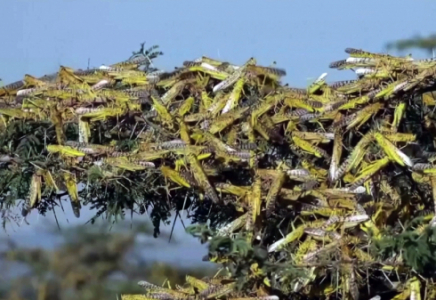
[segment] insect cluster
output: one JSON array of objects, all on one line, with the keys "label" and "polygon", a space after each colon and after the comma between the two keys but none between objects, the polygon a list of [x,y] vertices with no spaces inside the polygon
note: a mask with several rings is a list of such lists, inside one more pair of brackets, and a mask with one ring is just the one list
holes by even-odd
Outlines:
[{"label": "insect cluster", "polygon": [[235,281],[227,276],[217,276],[213,278],[205,278],[201,280],[191,276],[186,276],[186,285],[182,286],[176,285],[173,290],[169,282],[167,282],[168,287],[164,287],[155,285],[146,281],[137,282],[139,286],[145,289],[147,294],[141,295],[121,295],[121,300],[135,300],[158,299],[213,299],[231,295],[228,299],[237,300],[235,299],[253,300],[257,299],[262,300],[279,300],[279,297],[274,295],[268,295],[267,291],[263,290],[259,290],[258,294],[262,296],[252,297],[242,297],[241,299],[242,294],[235,291]]},{"label": "insect cluster", "polygon": [[[225,215],[224,221],[212,221],[210,230],[196,228],[193,232],[215,245],[206,259],[223,264],[233,270],[232,276],[245,279],[237,286],[244,287],[251,297],[265,297],[266,291],[299,299],[322,297],[354,300],[381,297],[388,299],[436,299],[436,286],[432,280],[434,273],[428,269],[436,250],[433,234],[436,195],[435,136],[435,96],[432,91],[435,86],[436,60],[414,60],[410,57],[397,57],[348,48],[349,58],[331,63],[330,68],[355,70],[358,79],[326,84],[324,73],[305,89],[292,88],[279,82],[286,72],[280,68],[258,66],[254,58],[239,66],[205,57],[185,63],[172,72],[144,71],[138,68],[149,63],[148,56],[138,56],[124,62],[89,70],[75,70],[63,66],[55,75],[36,78],[26,74],[24,80],[0,88],[1,163],[12,175],[3,179],[3,204],[15,194],[6,188],[18,173],[28,174],[24,216],[33,208],[43,210],[52,204],[54,194],[64,191],[69,195],[75,215],[79,216],[81,204],[92,203],[104,196],[106,200],[101,209],[129,209],[164,206],[181,210],[193,206],[201,216],[196,221],[204,221],[219,215]],[[204,288],[194,287],[194,298],[214,298],[216,293],[201,294],[207,283],[198,283]],[[118,186],[127,196],[108,191]],[[179,299],[180,295],[170,297],[164,292],[166,299]],[[155,212],[158,225],[162,216]],[[86,184],[80,192],[77,183]],[[163,299],[160,295],[147,298]],[[127,197],[126,203],[117,197]]]}]

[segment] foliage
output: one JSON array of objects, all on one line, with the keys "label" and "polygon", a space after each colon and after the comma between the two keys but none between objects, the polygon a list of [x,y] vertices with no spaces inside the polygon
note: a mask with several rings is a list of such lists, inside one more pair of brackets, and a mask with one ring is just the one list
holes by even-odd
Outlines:
[{"label": "foliage", "polygon": [[[374,254],[379,256],[384,260],[397,256],[401,256],[404,262],[404,265],[412,268],[420,273],[430,275],[436,273],[436,228],[429,226],[422,227],[418,230],[410,226],[407,229],[400,233],[386,233],[383,239],[374,241]],[[422,218],[417,218],[415,221],[416,223],[419,219],[422,223]]]},{"label": "foliage", "polygon": [[[0,286],[0,299],[55,300],[80,299],[87,300],[111,298],[117,293],[139,293],[143,290],[134,283],[146,276],[149,280],[160,284],[168,280],[174,283],[183,284],[186,272],[199,276],[213,274],[215,270],[209,267],[195,267],[189,268],[176,266],[160,262],[150,261],[147,256],[157,248],[153,242],[139,242],[137,238],[144,234],[147,236],[152,234],[152,229],[146,224],[135,222],[132,227],[125,227],[117,226],[117,230],[109,231],[104,223],[95,224],[91,229],[89,225],[73,227],[61,232],[55,230],[53,238],[62,237],[63,242],[59,246],[52,250],[37,248],[25,248],[17,246],[12,241],[4,242],[8,247],[0,252],[2,271]],[[177,248],[177,240],[172,239],[172,246]]]},{"label": "foliage", "polygon": [[431,55],[436,48],[436,34],[430,34],[429,36],[425,37],[423,37],[419,35],[417,35],[408,39],[403,39],[388,43],[386,46],[388,50],[392,49],[396,49],[397,50],[402,51],[414,48],[425,50],[427,53]]}]

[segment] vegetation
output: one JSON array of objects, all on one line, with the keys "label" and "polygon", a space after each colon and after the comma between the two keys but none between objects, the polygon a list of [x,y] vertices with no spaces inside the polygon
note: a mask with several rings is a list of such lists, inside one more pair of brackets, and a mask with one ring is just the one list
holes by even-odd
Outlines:
[{"label": "vegetation", "polygon": [[[0,251],[0,263],[2,270],[0,277],[0,299],[16,300],[21,299],[54,300],[80,299],[84,300],[111,299],[118,293],[139,293],[143,290],[136,283],[144,277],[160,284],[168,280],[174,283],[182,284],[187,273],[197,276],[213,275],[217,271],[207,266],[187,268],[149,260],[148,256],[151,252],[156,251],[156,244],[139,237],[152,235],[153,231],[151,227],[143,223],[133,223],[133,227],[116,225],[117,230],[108,231],[102,222],[98,224],[73,227],[69,229],[60,231],[53,231],[53,238],[62,238],[62,244],[54,249],[30,248],[20,247],[10,240],[1,241],[6,247]],[[177,239],[171,238],[171,247],[177,247]]]},{"label": "vegetation", "polygon": [[397,50],[402,51],[415,48],[416,49],[420,49],[426,51],[430,55],[434,54],[434,50],[436,49],[436,34],[430,34],[429,36],[425,37],[418,35],[407,39],[403,39],[388,43],[386,46],[388,50],[393,49]]}]

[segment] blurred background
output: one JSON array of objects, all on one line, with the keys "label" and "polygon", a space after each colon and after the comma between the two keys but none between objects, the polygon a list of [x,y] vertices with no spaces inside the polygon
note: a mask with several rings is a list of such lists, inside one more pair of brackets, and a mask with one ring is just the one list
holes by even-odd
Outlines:
[{"label": "blurred background", "polygon": [[158,240],[152,237],[153,227],[144,220],[132,220],[119,222],[114,226],[103,220],[92,225],[70,224],[59,230],[56,225],[48,223],[30,223],[28,233],[20,233],[20,228],[0,241],[0,299],[109,299],[120,293],[141,293],[142,289],[137,286],[137,281],[146,279],[160,285],[169,280],[172,285],[184,283],[186,274],[201,277],[214,275],[218,270],[210,263],[201,261],[201,257],[205,255],[205,248],[192,241],[190,236],[184,234],[183,227],[179,226],[169,244],[170,233],[166,230],[162,230]]},{"label": "blurred background", "polygon": [[[249,57],[255,57],[260,65],[270,65],[276,62],[278,67],[287,69],[286,82],[295,87],[304,87],[324,72],[330,72],[326,80],[331,81],[355,78],[352,72],[328,70],[329,62],[342,58],[346,47],[360,48],[374,52],[385,52],[396,55],[406,55],[413,52],[413,58],[427,58],[436,55],[436,38],[433,15],[436,10],[436,2],[425,1],[419,2],[386,0],[382,2],[373,0],[353,3],[343,0],[326,2],[301,0],[276,2],[254,0],[226,1],[207,1],[193,0],[176,2],[136,0],[113,1],[93,0],[59,1],[4,0],[1,6],[0,28],[2,32],[0,52],[0,76],[5,84],[21,79],[24,74],[39,76],[57,71],[60,65],[83,69],[125,60],[145,41],[147,46],[158,45],[165,54],[154,62],[157,68],[168,70],[181,65],[184,60],[192,60],[204,55],[242,65]],[[161,285],[167,277],[172,283],[182,283],[185,275],[205,276],[217,272],[213,264],[201,261],[208,249],[183,231],[190,222],[182,212],[182,218],[161,226],[161,235],[156,239],[152,237],[152,227],[147,215],[127,217],[114,223],[101,218],[95,225],[86,223],[96,212],[83,207],[81,219],[75,218],[68,204],[43,218],[34,212],[23,222],[12,213],[2,217],[8,219],[5,229],[0,230],[0,299],[102,299],[123,292],[140,292],[135,282],[144,279]]]}]

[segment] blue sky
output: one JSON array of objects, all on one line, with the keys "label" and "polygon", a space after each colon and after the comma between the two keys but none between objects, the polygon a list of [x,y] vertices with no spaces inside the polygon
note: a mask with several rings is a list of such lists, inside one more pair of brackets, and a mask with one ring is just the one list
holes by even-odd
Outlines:
[{"label": "blue sky", "polygon": [[[169,69],[181,65],[183,61],[205,55],[231,61],[240,64],[253,55],[260,64],[268,65],[275,61],[289,73],[285,80],[294,86],[305,86],[308,81],[328,70],[328,63],[346,56],[343,50],[347,47],[363,48],[373,51],[384,51],[383,46],[387,41],[408,37],[417,33],[426,35],[434,31],[434,13],[436,9],[436,1],[414,1],[374,0],[354,2],[341,0],[325,1],[296,0],[290,1],[261,1],[257,0],[217,1],[192,0],[188,1],[106,0],[76,0],[72,1],[52,0],[4,0],[1,7],[0,27],[3,31],[0,50],[0,77],[9,82],[20,79],[26,72],[37,76],[56,71],[61,64],[77,68],[85,68],[89,57],[92,65],[109,64],[125,59],[145,40],[148,45],[159,44],[166,55],[157,62],[158,67]],[[336,80],[354,76],[349,72],[330,72],[327,80]]]},{"label": "blue sky", "polygon": [[[109,0],[77,0],[73,1],[51,0],[3,0],[1,6],[0,30],[2,30],[0,52],[0,77],[7,83],[21,79],[25,73],[38,76],[57,71],[60,64],[75,68],[86,68],[89,59],[92,66],[114,63],[128,58],[132,51],[138,49],[141,42],[146,41],[146,45],[159,44],[165,55],[154,63],[157,67],[168,70],[181,65],[183,61],[197,58],[203,55],[241,64],[251,57],[255,57],[260,65],[269,65],[275,60],[278,66],[286,69],[288,74],[284,80],[292,86],[303,87],[324,72],[329,72],[328,81],[354,78],[353,74],[347,71],[339,72],[327,69],[331,61],[347,57],[343,50],[348,47],[360,48],[371,51],[384,51],[385,42],[410,37],[415,34],[427,35],[436,31],[434,17],[436,1],[417,1],[371,0],[354,2],[342,0],[330,1],[310,1],[306,0],[280,1],[241,0],[207,1],[194,0],[186,1]],[[33,215],[30,219],[32,226],[21,225],[12,236],[31,245],[50,245],[50,238],[38,233],[44,220]],[[184,249],[172,247],[166,252],[159,253],[159,259],[176,260],[205,253],[205,247],[188,238]],[[85,218],[76,221],[66,205],[66,214],[58,217],[65,226],[70,222],[85,222],[91,214],[84,212]],[[177,236],[184,238],[183,229],[180,225],[177,229]],[[414,57],[425,57],[423,52],[414,52]]]}]

